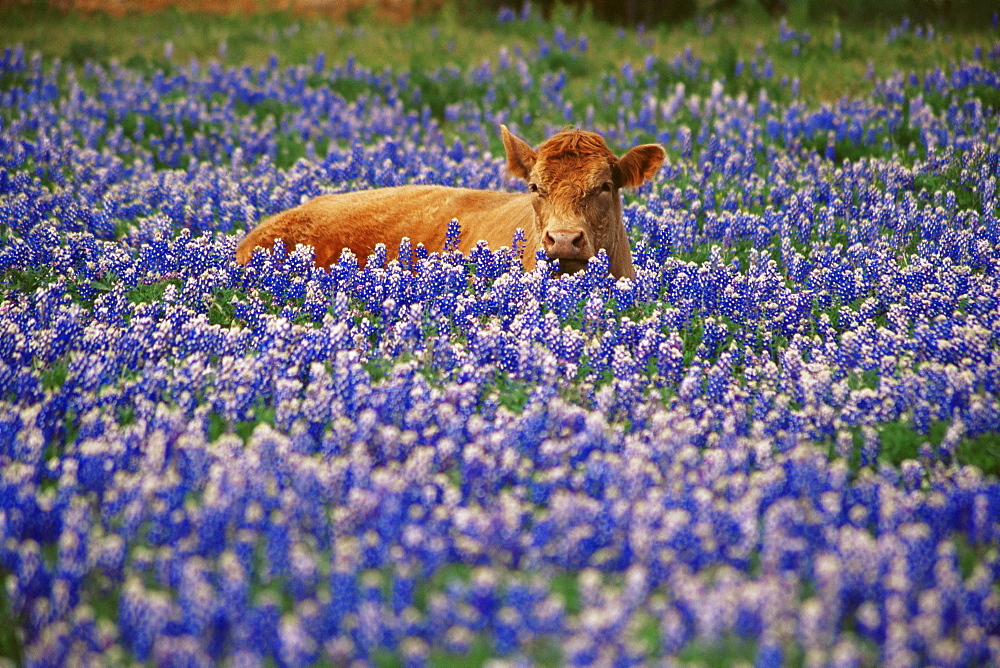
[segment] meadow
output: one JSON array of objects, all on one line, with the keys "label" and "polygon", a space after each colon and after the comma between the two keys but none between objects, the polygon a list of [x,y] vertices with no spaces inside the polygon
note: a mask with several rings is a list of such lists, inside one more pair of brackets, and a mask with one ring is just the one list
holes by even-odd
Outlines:
[{"label": "meadow", "polygon": [[[1000,662],[1000,35],[996,19],[969,33],[905,21],[868,28],[754,16],[706,17],[674,28],[622,29],[564,12],[547,21],[528,10],[467,17],[454,10],[399,26],[360,15],[345,23],[281,14],[235,17],[166,13],[118,18],[61,14],[29,8],[8,9],[0,39],[0,658],[27,665],[297,666],[670,665],[987,666]],[[504,175],[500,122],[534,145],[568,123],[599,132],[619,154],[636,143],[660,142],[669,155],[659,175],[624,199],[637,279],[613,280],[601,255],[577,275],[555,278],[545,261],[523,272],[518,247],[418,254],[404,266],[376,252],[363,267],[349,254],[328,271],[312,267],[311,248],[277,248],[240,267],[233,260],[236,243],[259,219],[319,194],[408,183],[523,189]]]}]

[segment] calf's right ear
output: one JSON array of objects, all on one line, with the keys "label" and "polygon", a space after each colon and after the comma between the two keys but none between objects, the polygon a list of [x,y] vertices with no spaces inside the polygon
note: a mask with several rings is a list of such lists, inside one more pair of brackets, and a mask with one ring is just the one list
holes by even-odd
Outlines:
[{"label": "calf's right ear", "polygon": [[536,154],[526,142],[511,133],[505,125],[501,124],[501,133],[507,157],[507,169],[511,174],[524,180],[528,180],[532,169],[536,161]]}]

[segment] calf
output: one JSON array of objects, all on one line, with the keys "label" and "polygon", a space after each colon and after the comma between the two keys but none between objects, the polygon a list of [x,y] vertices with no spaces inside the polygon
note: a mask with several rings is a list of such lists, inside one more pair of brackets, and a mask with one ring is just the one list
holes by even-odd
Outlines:
[{"label": "calf", "polygon": [[459,249],[466,254],[482,239],[493,249],[511,245],[514,232],[521,227],[525,234],[524,267],[534,269],[536,252],[542,249],[549,260],[558,260],[560,273],[573,273],[585,267],[588,260],[603,248],[610,259],[610,270],[615,277],[634,277],[631,251],[622,219],[620,188],[638,186],[655,174],[666,156],[661,146],[653,144],[636,146],[618,159],[598,134],[568,128],[547,140],[536,151],[501,125],[509,173],[527,181],[530,193],[512,193],[439,186],[410,185],[320,196],[266,219],[245,237],[236,250],[236,261],[245,265],[258,245],[269,249],[279,237],[290,248],[301,243],[315,248],[315,265],[326,267],[339,258],[343,249],[350,249],[362,264],[378,243],[386,245],[389,259],[395,258],[401,240],[407,236],[413,245],[422,244],[429,251],[443,250],[449,221],[456,218],[461,226]]}]

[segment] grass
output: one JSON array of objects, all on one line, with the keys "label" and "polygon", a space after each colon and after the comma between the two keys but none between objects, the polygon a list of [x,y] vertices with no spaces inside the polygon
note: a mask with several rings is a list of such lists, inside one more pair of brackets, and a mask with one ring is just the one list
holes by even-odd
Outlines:
[{"label": "grass", "polygon": [[10,573],[6,568],[0,568],[0,584],[5,585],[0,588],[0,656],[11,660],[16,665],[20,665],[23,658],[20,634],[19,630],[21,626],[22,620],[15,617],[11,610],[10,604],[7,593],[6,581]]},{"label": "grass", "polygon": [[177,277],[170,279],[166,279],[152,283],[138,286],[130,290],[127,294],[130,301],[135,304],[146,303],[154,303],[161,300],[168,286],[172,285],[179,290],[183,287],[183,281]]},{"label": "grass", "polygon": [[[306,64],[323,52],[329,65],[343,64],[350,55],[359,66],[378,71],[385,69],[418,73],[451,66],[461,70],[481,64],[486,56],[495,67],[501,47],[513,54],[531,52],[543,40],[551,44],[559,27],[571,40],[585,34],[588,48],[564,51],[556,48],[538,59],[540,71],[567,71],[567,97],[592,96],[602,75],[618,73],[627,61],[639,70],[648,55],[660,59],[663,77],[707,90],[707,73],[723,79],[732,93],[756,94],[762,84],[735,75],[736,62],[754,63],[759,45],[776,60],[774,69],[800,80],[802,96],[826,102],[870,92],[869,66],[881,78],[896,70],[927,70],[957,57],[970,57],[983,31],[957,29],[932,40],[902,39],[886,43],[887,21],[842,26],[834,15],[810,20],[802,7],[793,7],[789,25],[808,24],[809,40],[797,38],[780,42],[776,22],[750,2],[717,20],[715,29],[707,33],[693,21],[675,26],[658,26],[638,35],[564,8],[556,9],[552,23],[538,20],[502,24],[492,12],[471,13],[448,4],[439,12],[402,24],[369,20],[353,26],[323,18],[300,18],[286,12],[220,15],[196,14],[174,10],[112,17],[101,13],[85,14],[52,11],[39,2],[5,9],[0,34],[1,45],[23,44],[27,52],[79,66],[87,61],[127,63],[136,67],[163,68],[171,63],[184,65],[191,59],[260,66],[276,55],[282,65]],[[686,51],[703,65],[706,80],[677,77],[665,64]],[[842,47],[833,51],[834,35],[841,34]],[[774,81],[768,93],[776,93],[781,85]]]},{"label": "grass", "polygon": [[39,288],[48,285],[56,279],[52,269],[48,266],[23,269],[10,269],[0,274],[0,301],[13,297],[18,294],[30,295],[35,293]]},{"label": "grass", "polygon": [[[877,456],[867,463],[862,460],[863,435],[860,429],[854,430],[853,445],[847,459],[852,472],[856,472],[865,466],[877,467],[881,464],[888,464],[898,468],[904,460],[921,460],[923,446],[929,446],[932,452],[939,452],[950,422],[933,422],[926,433],[919,431],[907,420],[879,424],[875,426],[879,444]],[[1000,477],[1000,432],[993,430],[976,435],[959,438],[949,455],[942,456],[943,461],[949,461],[962,466],[974,466],[988,476]],[[835,457],[831,442],[829,451],[831,458]]]},{"label": "grass", "polygon": [[[920,433],[907,423],[886,423],[880,427],[881,448],[880,459],[897,467],[904,459],[918,459],[920,452],[920,446],[927,442],[935,451],[939,448],[945,436],[949,423],[939,422],[933,423],[926,434]],[[1000,431],[990,431],[979,435],[960,439],[952,454],[956,462],[963,465],[975,466],[988,475],[1000,476]]]},{"label": "grass", "polygon": [[[623,105],[635,113],[636,99],[627,105],[616,97],[626,65],[654,97],[665,100],[679,84],[691,95],[709,96],[715,81],[721,82],[726,93],[755,101],[763,92],[774,102],[786,103],[795,98],[812,103],[831,103],[847,98],[873,94],[875,80],[897,72],[926,72],[945,62],[971,57],[989,33],[965,28],[928,39],[887,39],[888,23],[841,25],[833,14],[816,20],[801,6],[789,16],[789,26],[806,25],[808,29],[783,38],[776,22],[750,2],[716,20],[712,31],[693,21],[637,33],[596,21],[588,14],[557,8],[552,23],[536,19],[502,24],[492,12],[469,13],[452,5],[404,24],[379,22],[363,16],[350,25],[322,18],[305,19],[286,12],[221,15],[199,14],[175,10],[113,17],[102,14],[61,13],[44,8],[44,3],[10,8],[0,29],[0,47],[22,44],[27,52],[79,68],[86,62],[101,64],[122,63],[145,76],[186,67],[191,62],[218,62],[227,66],[305,66],[313,69],[309,85],[330,88],[350,101],[362,96],[384,96],[380,86],[337,73],[348,66],[407,80],[400,101],[409,110],[420,113],[426,108],[448,135],[447,107],[462,101],[492,96],[518,101],[511,111],[514,124],[564,124],[563,102],[573,105],[572,118],[587,118],[586,124],[614,124]],[[894,131],[879,131],[872,145],[839,140],[832,149],[835,162],[894,153],[904,155],[911,142],[922,145],[905,121]],[[274,121],[278,127],[288,110],[273,98],[250,103],[235,101],[236,113]],[[288,168],[307,152],[304,139],[284,134],[272,159],[279,167]],[[153,154],[156,167],[184,168],[202,156]],[[500,68],[503,53],[525,60],[532,83],[526,87],[517,68]],[[826,132],[802,142],[822,155],[828,152]],[[0,76],[0,90],[23,85],[23,75],[16,73]],[[153,120],[139,141],[149,150],[150,137],[163,133]],[[189,136],[199,131],[211,136],[213,127],[188,127],[182,121],[176,129]],[[311,138],[318,155],[324,155],[331,141],[322,135]],[[555,103],[543,92],[555,77],[562,80]],[[489,135],[486,147],[495,155],[502,153],[499,136]],[[138,118],[127,116],[118,120],[126,133],[134,131]],[[928,96],[935,108],[944,108],[958,100]],[[982,91],[984,105],[1000,105],[996,92]],[[971,196],[967,188],[956,187],[963,205]],[[770,64],[781,76],[764,76],[759,73]],[[689,111],[682,108],[674,122],[684,124]],[[482,67],[492,72],[487,79],[473,75]],[[760,156],[760,174],[766,177],[767,160]],[[538,129],[521,128],[536,137]]]}]

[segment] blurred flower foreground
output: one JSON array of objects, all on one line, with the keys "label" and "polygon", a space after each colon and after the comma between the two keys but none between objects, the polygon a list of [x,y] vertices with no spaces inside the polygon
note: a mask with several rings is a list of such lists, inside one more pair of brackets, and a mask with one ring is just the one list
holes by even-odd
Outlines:
[{"label": "blurred flower foreground", "polygon": [[[212,62],[150,67],[89,62],[77,67],[6,48],[0,63],[0,540],[7,642],[27,665],[341,665],[356,659],[388,665],[441,665],[466,653],[521,664],[625,666],[732,655],[762,665],[995,665],[1000,658],[1000,482],[966,461],[996,446],[1000,412],[1000,253],[997,49],[929,71],[877,79],[869,96],[820,104],[762,85],[782,79],[765,52],[738,67],[746,81],[763,83],[753,95],[731,95],[709,80],[692,54],[630,65],[601,81],[593,104],[565,98],[565,76],[537,69],[538,57],[588,48],[560,31],[534,53],[507,53],[464,71],[442,68],[415,84],[410,72],[369,71],[353,61],[235,67]],[[580,274],[557,280],[544,266],[523,273],[516,248],[426,254],[405,265],[345,257],[328,272],[312,268],[310,248],[277,248],[242,267],[232,261],[237,239],[261,218],[321,193],[414,182],[506,189],[502,156],[488,150],[502,121],[534,143],[569,121],[600,131],[618,151],[643,141],[662,141],[671,157],[653,182],[629,198],[624,212],[638,269],[636,281],[609,279],[603,255]],[[436,110],[421,101],[434,81],[469,92]]]}]

